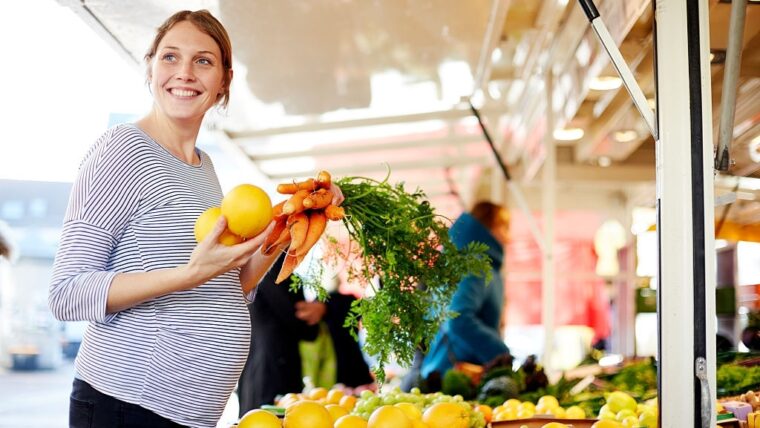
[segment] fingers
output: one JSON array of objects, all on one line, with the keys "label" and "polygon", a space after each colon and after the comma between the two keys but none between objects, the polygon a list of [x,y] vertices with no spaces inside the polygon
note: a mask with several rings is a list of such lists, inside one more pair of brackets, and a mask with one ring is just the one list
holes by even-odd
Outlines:
[{"label": "fingers", "polygon": [[220,215],[212,229],[204,239],[204,242],[210,242],[211,245],[218,244],[220,237],[225,230],[227,225],[226,217]]}]

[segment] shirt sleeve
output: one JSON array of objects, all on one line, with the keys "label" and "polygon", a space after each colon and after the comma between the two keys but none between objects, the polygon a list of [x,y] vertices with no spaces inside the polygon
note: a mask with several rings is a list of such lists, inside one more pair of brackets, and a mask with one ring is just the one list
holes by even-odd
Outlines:
[{"label": "shirt sleeve", "polygon": [[108,269],[113,251],[137,204],[139,187],[133,178],[133,164],[130,160],[130,153],[138,149],[133,145],[117,139],[109,132],[98,140],[85,157],[73,186],[58,248],[53,268],[53,273],[49,291],[49,306],[55,317],[64,321],[86,321],[109,322],[116,314],[106,315],[106,305],[109,286],[117,272]]},{"label": "shirt sleeve", "polygon": [[448,321],[449,333],[458,342],[462,342],[483,361],[487,361],[500,354],[508,352],[508,349],[497,331],[485,324],[478,316],[478,311],[486,295],[485,290],[486,285],[482,278],[469,275],[462,280],[452,300],[450,310],[457,312],[458,316]]}]

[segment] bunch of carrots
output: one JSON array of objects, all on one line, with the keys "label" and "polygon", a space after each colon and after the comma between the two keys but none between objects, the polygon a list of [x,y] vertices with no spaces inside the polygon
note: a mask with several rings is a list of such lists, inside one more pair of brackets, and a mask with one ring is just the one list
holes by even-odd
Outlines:
[{"label": "bunch of carrots", "polygon": [[260,250],[266,255],[270,255],[285,242],[290,241],[285,259],[275,282],[278,284],[290,276],[298,265],[302,262],[308,252],[319,240],[326,228],[328,220],[340,221],[345,215],[344,208],[332,204],[333,192],[329,190],[331,186],[331,175],[326,171],[320,171],[315,178],[310,178],[300,182],[284,183],[277,186],[277,193],[291,196],[273,207],[275,225],[272,231],[266,238]]}]

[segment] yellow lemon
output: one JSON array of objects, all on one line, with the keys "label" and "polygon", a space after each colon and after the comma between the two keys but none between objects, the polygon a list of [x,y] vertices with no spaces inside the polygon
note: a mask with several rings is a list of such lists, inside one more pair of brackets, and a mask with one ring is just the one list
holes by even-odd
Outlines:
[{"label": "yellow lemon", "polygon": [[337,404],[327,404],[325,407],[330,415],[333,421],[334,422],[341,417],[348,414],[348,410],[341,406]]},{"label": "yellow lemon", "polygon": [[343,391],[342,391],[338,389],[332,389],[328,391],[326,395],[326,399],[327,403],[332,404],[339,404],[344,395]]},{"label": "yellow lemon", "polygon": [[593,424],[591,428],[623,428],[622,424],[616,421],[612,420],[599,420]]},{"label": "yellow lemon", "polygon": [[346,415],[339,418],[335,421],[334,428],[367,428],[367,421],[359,416],[355,415]]},{"label": "yellow lemon", "polygon": [[351,411],[354,407],[356,403],[357,399],[357,397],[352,395],[345,395],[340,399],[339,404],[348,410]]},{"label": "yellow lemon", "polygon": [[467,428],[469,425],[469,411],[462,405],[451,402],[439,402],[429,407],[424,411],[422,419],[430,428]]},{"label": "yellow lemon", "polygon": [[255,409],[248,412],[242,417],[238,423],[238,428],[280,428],[282,425],[280,419],[273,414],[267,411],[259,409]]},{"label": "yellow lemon", "polygon": [[[221,209],[218,207],[211,207],[202,213],[196,220],[194,227],[194,233],[196,242],[201,242],[212,230],[221,214]],[[218,242],[229,246],[239,244],[245,240],[241,237],[236,235],[227,228],[219,237]]]},{"label": "yellow lemon", "polygon": [[322,399],[326,397],[328,392],[326,388],[322,387],[317,387],[310,389],[306,394],[308,399],[313,400],[317,400]]},{"label": "yellow lemon", "polygon": [[228,224],[228,228],[234,233],[244,238],[250,238],[255,236],[262,232],[269,224],[273,217],[273,211],[271,201],[268,195],[260,188],[256,186],[248,184],[243,184],[237,186],[227,193],[224,197],[221,204],[221,212],[226,217]]},{"label": "yellow lemon", "polygon": [[549,422],[549,423],[542,425],[541,428],[569,428],[569,426],[565,424],[557,422]]},{"label": "yellow lemon", "polygon": [[635,412],[637,408],[637,403],[633,397],[624,392],[620,391],[614,391],[607,396],[606,403],[610,411],[617,414],[620,411],[624,409],[628,409]]},{"label": "yellow lemon", "polygon": [[412,422],[401,409],[390,405],[383,405],[372,412],[368,421],[367,428],[412,428]]},{"label": "yellow lemon", "polygon": [[585,412],[582,408],[576,405],[567,408],[565,412],[566,418],[571,419],[583,419],[586,417]]},{"label": "yellow lemon", "polygon": [[324,406],[313,401],[300,401],[291,405],[286,409],[283,424],[283,428],[302,428],[306,427],[313,428],[333,428],[333,422],[329,412]]},{"label": "yellow lemon", "polygon": [[419,407],[411,403],[406,402],[402,402],[394,405],[396,407],[402,410],[410,420],[414,420],[419,419],[421,420],[422,416],[422,412]]}]

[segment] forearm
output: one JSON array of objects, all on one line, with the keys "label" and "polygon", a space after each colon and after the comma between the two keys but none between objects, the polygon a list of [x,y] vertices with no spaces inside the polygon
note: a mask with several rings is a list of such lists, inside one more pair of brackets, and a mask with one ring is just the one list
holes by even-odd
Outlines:
[{"label": "forearm", "polygon": [[193,274],[189,265],[183,265],[175,268],[144,272],[122,273],[115,275],[108,291],[106,309],[106,313],[111,314],[130,308],[148,300],[177,291],[186,290],[200,285],[203,281],[199,276]]},{"label": "forearm", "polygon": [[243,293],[247,295],[254,290],[261,280],[270,269],[280,254],[280,250],[279,249],[266,256],[260,251],[255,252],[244,266],[240,269],[240,280]]}]

